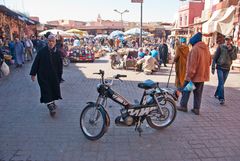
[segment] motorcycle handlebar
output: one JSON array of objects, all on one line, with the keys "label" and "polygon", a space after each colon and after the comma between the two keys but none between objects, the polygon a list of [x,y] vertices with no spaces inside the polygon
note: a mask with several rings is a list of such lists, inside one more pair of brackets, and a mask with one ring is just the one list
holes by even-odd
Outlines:
[{"label": "motorcycle handlebar", "polygon": [[127,75],[119,75],[119,77],[127,77]]},{"label": "motorcycle handlebar", "polygon": [[127,77],[127,75],[116,74],[118,75],[114,76],[115,79],[118,79],[122,77]]},{"label": "motorcycle handlebar", "polygon": [[95,74],[104,75],[104,71],[100,69],[99,72],[100,73],[92,73]]}]

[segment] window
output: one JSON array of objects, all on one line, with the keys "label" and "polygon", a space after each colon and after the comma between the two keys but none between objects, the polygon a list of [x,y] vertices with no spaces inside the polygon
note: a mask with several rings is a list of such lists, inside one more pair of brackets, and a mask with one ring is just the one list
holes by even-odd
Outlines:
[{"label": "window", "polygon": [[185,16],[185,24],[187,27],[188,23],[187,21],[189,20],[187,20],[188,16],[186,14]]}]

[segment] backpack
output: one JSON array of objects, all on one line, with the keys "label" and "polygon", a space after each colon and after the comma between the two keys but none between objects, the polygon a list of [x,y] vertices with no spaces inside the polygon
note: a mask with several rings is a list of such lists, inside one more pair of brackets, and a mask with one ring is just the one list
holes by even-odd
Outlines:
[{"label": "backpack", "polygon": [[228,50],[226,46],[224,45],[220,45],[220,55],[217,61],[217,64],[224,67],[230,67],[232,63],[232,59]]}]

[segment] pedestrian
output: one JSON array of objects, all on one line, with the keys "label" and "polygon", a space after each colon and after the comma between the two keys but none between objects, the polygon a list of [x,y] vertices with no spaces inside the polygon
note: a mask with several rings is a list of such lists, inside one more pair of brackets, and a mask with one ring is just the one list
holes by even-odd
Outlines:
[{"label": "pedestrian", "polygon": [[11,57],[12,55],[13,60],[16,60],[16,57],[14,51],[14,47],[15,49],[14,44],[14,40],[13,42],[12,38],[8,44],[10,52]]},{"label": "pedestrian", "polygon": [[[200,113],[200,109],[201,105],[202,95],[204,84],[205,81],[209,81],[210,76],[210,72],[211,58],[210,52],[207,46],[203,41],[202,43],[202,35],[199,31],[191,38],[189,42],[192,46],[192,48],[189,54],[188,55],[187,61],[186,74],[184,84],[184,88],[191,80],[197,89],[193,90],[194,97],[193,100],[193,109],[191,110],[195,115],[199,115]],[[180,111],[186,112],[188,111],[187,106],[191,91],[187,91],[183,90],[182,93],[182,97],[180,101],[180,105],[176,108]]]},{"label": "pedestrian", "polygon": [[166,63],[167,65],[168,53],[168,47],[166,43],[165,44],[165,39],[163,38],[160,45],[159,46],[159,50],[158,48],[159,52],[159,55],[160,59],[159,57],[160,63],[161,66],[162,62],[166,68],[167,67]]},{"label": "pedestrian", "polygon": [[33,60],[33,54],[32,56],[33,48],[33,44],[30,38],[28,37],[26,38],[24,44],[25,42],[25,47],[26,57],[27,61]]},{"label": "pedestrian", "polygon": [[181,44],[180,45],[176,47],[176,51],[174,59],[175,65],[176,76],[175,79],[175,86],[178,88],[182,88],[184,84],[186,70],[187,58],[187,57],[189,53],[189,48],[186,43],[186,38],[181,38],[180,41]]},{"label": "pedestrian", "polygon": [[144,57],[145,55],[143,51],[143,48],[141,46],[138,50],[138,59],[140,59]]},{"label": "pedestrian", "polygon": [[145,56],[139,60],[137,61],[136,66],[139,70],[141,68],[143,70],[144,74],[149,75],[158,70],[159,63],[158,62],[155,58],[151,56],[149,51],[147,50],[149,49],[145,49]]},{"label": "pedestrian", "polygon": [[23,43],[18,39],[20,38],[15,38],[14,50],[16,57],[16,67],[22,67],[22,64],[24,64],[24,48]]},{"label": "pedestrian", "polygon": [[158,50],[157,52],[157,47],[156,46],[154,47],[153,48],[150,52],[150,55],[155,58],[155,59],[159,61],[158,59],[159,55]]},{"label": "pedestrian", "polygon": [[[4,59],[4,54],[2,50],[2,42],[0,38],[0,64]],[[1,68],[1,63],[0,66]]]},{"label": "pedestrian", "polygon": [[62,99],[61,94],[60,88],[60,84],[62,72],[62,61],[60,53],[57,49],[55,45],[56,45],[56,39],[54,35],[50,34],[48,37],[48,45],[44,47],[38,52],[32,65],[30,73],[32,81],[35,81],[36,74],[37,76],[38,83],[40,87],[41,96],[40,101],[41,103],[45,103],[47,106],[49,110],[51,116],[54,116],[56,112],[55,110],[56,108],[55,100]]},{"label": "pedestrian", "polygon": [[232,43],[232,39],[230,36],[226,36],[225,40],[225,44],[223,44],[219,45],[215,53],[213,58],[212,69],[212,74],[216,73],[215,72],[215,68],[217,69],[218,83],[218,85],[214,95],[219,101],[222,106],[225,102],[224,89],[224,85],[229,73],[231,65],[232,65],[232,60],[235,60],[237,57],[237,49]]}]

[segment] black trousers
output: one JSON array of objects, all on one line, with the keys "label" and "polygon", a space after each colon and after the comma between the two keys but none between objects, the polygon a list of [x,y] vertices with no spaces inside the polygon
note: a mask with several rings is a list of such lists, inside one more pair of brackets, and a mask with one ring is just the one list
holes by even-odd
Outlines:
[{"label": "black trousers", "polygon": [[[197,89],[193,90],[194,97],[193,104],[193,108],[196,109],[200,109],[201,105],[202,94],[204,85],[204,82],[193,82],[196,88]],[[188,103],[191,92],[192,91],[188,92],[190,91],[182,91],[182,97],[180,103],[181,106],[185,108],[187,108]],[[184,86],[183,88],[190,82],[186,81],[184,82]]]}]

